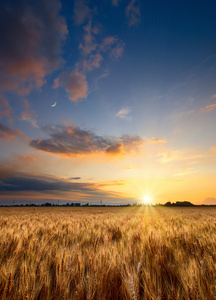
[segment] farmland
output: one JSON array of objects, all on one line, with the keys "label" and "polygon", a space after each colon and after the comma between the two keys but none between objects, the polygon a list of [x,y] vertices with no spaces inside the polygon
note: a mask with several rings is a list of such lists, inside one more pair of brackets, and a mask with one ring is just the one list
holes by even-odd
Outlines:
[{"label": "farmland", "polygon": [[75,208],[71,207],[15,208],[5,207],[0,209],[0,299],[138,299],[216,299],[216,208],[180,208],[150,207],[107,207],[95,208],[87,207]]}]

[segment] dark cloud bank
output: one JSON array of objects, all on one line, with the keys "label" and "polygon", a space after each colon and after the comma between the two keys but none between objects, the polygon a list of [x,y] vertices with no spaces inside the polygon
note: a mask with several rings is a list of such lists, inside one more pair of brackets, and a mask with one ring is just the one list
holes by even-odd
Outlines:
[{"label": "dark cloud bank", "polygon": [[64,192],[70,192],[72,199],[80,196],[90,200],[91,201],[99,199],[106,199],[112,202],[112,200],[117,200],[121,201],[119,194],[109,191],[103,191],[101,188],[106,186],[119,185],[125,184],[122,182],[111,182],[99,183],[75,182],[70,180],[77,181],[81,177],[74,177],[67,180],[60,179],[60,178],[47,175],[35,174],[20,172],[15,171],[11,168],[1,165],[0,172],[0,187],[1,199],[4,199],[4,195],[11,195],[16,197],[17,193],[21,193],[26,194],[26,192],[30,192],[31,196],[28,197],[34,196],[34,193],[41,193],[43,198],[43,194],[51,195],[61,195],[64,200]]}]

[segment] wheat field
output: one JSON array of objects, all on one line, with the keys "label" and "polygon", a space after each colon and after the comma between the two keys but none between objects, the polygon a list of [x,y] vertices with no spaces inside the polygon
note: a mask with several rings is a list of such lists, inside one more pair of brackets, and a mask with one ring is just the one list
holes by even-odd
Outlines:
[{"label": "wheat field", "polygon": [[87,207],[76,208],[70,207],[30,208],[0,208],[0,299],[8,299],[134,299],[216,299],[216,208],[177,208],[155,207],[103,207],[99,208]]}]

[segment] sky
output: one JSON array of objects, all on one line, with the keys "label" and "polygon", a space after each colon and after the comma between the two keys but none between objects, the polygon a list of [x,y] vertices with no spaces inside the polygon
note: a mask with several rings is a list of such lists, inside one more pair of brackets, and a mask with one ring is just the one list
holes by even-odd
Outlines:
[{"label": "sky", "polygon": [[152,204],[181,201],[189,201],[195,204],[216,204],[216,142],[215,131],[216,109],[216,26],[215,18],[216,1],[202,1],[108,0],[102,1],[72,0],[50,0],[42,1],[8,0],[1,4],[0,17],[0,198],[0,204],[42,203],[47,202],[55,203],[76,202],[86,203],[123,204],[142,202],[146,197],[151,198]]}]

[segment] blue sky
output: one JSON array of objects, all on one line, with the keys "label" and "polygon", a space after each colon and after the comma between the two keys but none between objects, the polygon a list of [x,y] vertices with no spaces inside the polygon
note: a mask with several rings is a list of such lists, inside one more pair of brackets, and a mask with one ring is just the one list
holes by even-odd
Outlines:
[{"label": "blue sky", "polygon": [[[216,106],[216,58],[215,13],[216,5],[214,1],[140,1],[136,0],[78,1],[30,1],[6,1],[2,6],[1,14],[0,77],[0,166],[0,201],[7,204],[14,199],[20,202],[33,201],[69,201],[98,202],[101,198],[108,203],[131,203],[139,201],[146,197],[151,197],[153,203],[164,203],[171,198],[175,201],[190,201],[194,203],[216,203],[215,184],[216,143],[214,129]],[[29,177],[32,184],[29,190]],[[48,185],[50,181],[56,183]]]}]

